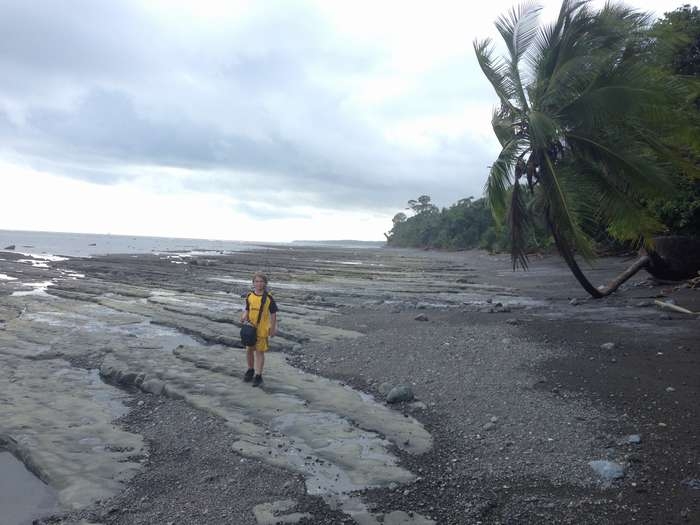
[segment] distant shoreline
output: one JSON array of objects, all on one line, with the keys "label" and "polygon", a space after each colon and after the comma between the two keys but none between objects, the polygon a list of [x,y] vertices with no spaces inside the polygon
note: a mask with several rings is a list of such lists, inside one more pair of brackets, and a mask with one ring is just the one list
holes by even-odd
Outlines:
[{"label": "distant shoreline", "polygon": [[121,254],[174,253],[206,252],[226,254],[246,250],[258,250],[267,247],[300,246],[317,246],[363,248],[376,248],[384,245],[384,241],[330,240],[313,241],[306,240],[287,242],[222,240],[124,235],[13,230],[0,230],[0,251],[6,248],[15,253],[42,257],[48,255],[74,257],[88,257],[100,255]]}]

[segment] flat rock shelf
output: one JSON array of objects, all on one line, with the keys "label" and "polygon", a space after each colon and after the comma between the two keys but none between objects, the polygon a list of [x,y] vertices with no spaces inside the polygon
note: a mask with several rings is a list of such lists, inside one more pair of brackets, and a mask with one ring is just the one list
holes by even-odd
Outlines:
[{"label": "flat rock shelf", "polygon": [[[39,483],[45,491],[24,490],[41,499],[32,512],[2,513],[8,525],[35,519],[44,524],[227,523],[390,524],[535,523],[687,523],[700,518],[696,487],[700,485],[698,340],[700,321],[696,316],[658,310],[654,300],[669,300],[697,312],[699,292],[683,284],[654,283],[641,273],[610,298],[589,301],[557,257],[535,259],[529,272],[511,272],[509,258],[477,251],[446,253],[394,249],[305,246],[263,246],[228,254],[132,254],[33,261],[30,255],[0,253],[0,454],[2,483]],[[238,336],[243,297],[255,270],[268,272],[280,313],[279,336],[272,338],[261,390],[241,380],[247,366]],[[588,271],[601,283],[624,268],[625,261],[608,257]],[[412,392],[405,401],[385,402],[396,386]],[[602,476],[590,465],[615,465],[615,476]]]}]

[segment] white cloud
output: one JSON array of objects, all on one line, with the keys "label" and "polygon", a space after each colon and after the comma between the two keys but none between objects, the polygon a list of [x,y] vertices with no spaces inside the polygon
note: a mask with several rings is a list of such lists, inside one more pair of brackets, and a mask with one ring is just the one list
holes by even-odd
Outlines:
[{"label": "white cloud", "polygon": [[140,235],[254,241],[287,242],[300,239],[336,239],[383,240],[383,233],[391,223],[391,214],[328,210],[296,205],[291,194],[289,206],[283,212],[268,202],[265,187],[253,188],[251,199],[237,199],[228,195],[211,192],[185,190],[173,181],[182,179],[181,174],[171,172],[170,186],[165,192],[160,182],[155,183],[151,178],[139,179],[138,183],[127,181],[108,186],[50,174],[17,165],[0,164],[0,182],[16,198],[7,198],[0,209],[0,222],[4,229],[17,230],[57,231],[83,233],[136,234]]}]

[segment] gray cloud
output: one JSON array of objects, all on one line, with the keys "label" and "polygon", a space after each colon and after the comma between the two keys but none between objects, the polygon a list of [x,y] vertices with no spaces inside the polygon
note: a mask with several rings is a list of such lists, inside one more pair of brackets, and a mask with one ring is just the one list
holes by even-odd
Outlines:
[{"label": "gray cloud", "polygon": [[[0,86],[0,133],[4,151],[66,175],[104,184],[139,176],[119,166],[179,167],[193,172],[182,184],[188,189],[245,197],[254,194],[250,181],[268,190],[270,202],[280,209],[292,199],[294,203],[331,208],[393,209],[419,194],[427,193],[446,205],[470,194],[480,193],[490,154],[465,140],[444,141],[437,152],[421,153],[389,142],[347,105],[347,90],[328,88],[329,79],[376,72],[381,58],[374,50],[338,41],[303,2],[270,13],[258,12],[234,26],[198,27],[194,20],[187,35],[179,28],[151,17],[131,2],[0,2],[0,64],[11,79]],[[420,115],[459,108],[475,85],[463,62],[456,61],[450,85],[444,69],[410,97],[398,97],[378,111],[385,119],[408,114]]]}]

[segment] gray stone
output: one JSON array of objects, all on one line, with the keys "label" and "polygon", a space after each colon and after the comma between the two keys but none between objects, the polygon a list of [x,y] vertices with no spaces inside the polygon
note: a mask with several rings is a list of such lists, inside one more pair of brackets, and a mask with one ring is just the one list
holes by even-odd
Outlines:
[{"label": "gray stone", "polygon": [[414,395],[411,386],[406,384],[401,384],[391,389],[387,396],[387,402],[392,403],[410,401],[414,399]]},{"label": "gray stone", "polygon": [[608,342],[601,344],[600,348],[603,350],[612,350],[616,348],[616,344],[612,342]]},{"label": "gray stone", "polygon": [[378,389],[381,394],[386,396],[392,390],[393,386],[394,385],[389,382],[382,382],[378,387]]},{"label": "gray stone", "polygon": [[604,482],[609,483],[617,479],[624,477],[625,473],[624,467],[620,464],[615,462],[604,460],[595,460],[587,463]]},{"label": "gray stone", "polygon": [[289,512],[298,503],[293,500],[282,500],[274,502],[259,504],[254,507],[253,511],[258,525],[274,525],[286,523],[297,523],[303,519],[311,519],[312,515],[308,513]]},{"label": "gray stone", "polygon": [[427,316],[427,315],[421,313],[415,317],[414,316],[414,320],[419,321],[427,321],[429,320]]},{"label": "gray stone", "polygon": [[692,489],[696,490],[700,490],[700,479],[693,478],[690,478],[683,480],[682,483]]},{"label": "gray stone", "polygon": [[156,395],[160,395],[163,391],[166,385],[162,381],[158,379],[153,378],[144,381],[141,385],[141,389],[146,392]]},{"label": "gray stone", "polygon": [[641,443],[641,435],[637,434],[633,434],[628,436],[625,438],[625,443],[630,444],[637,444]]},{"label": "gray stone", "polygon": [[120,384],[129,386],[130,385],[134,385],[138,374],[135,372],[130,372],[126,371],[119,374],[117,380]]}]

